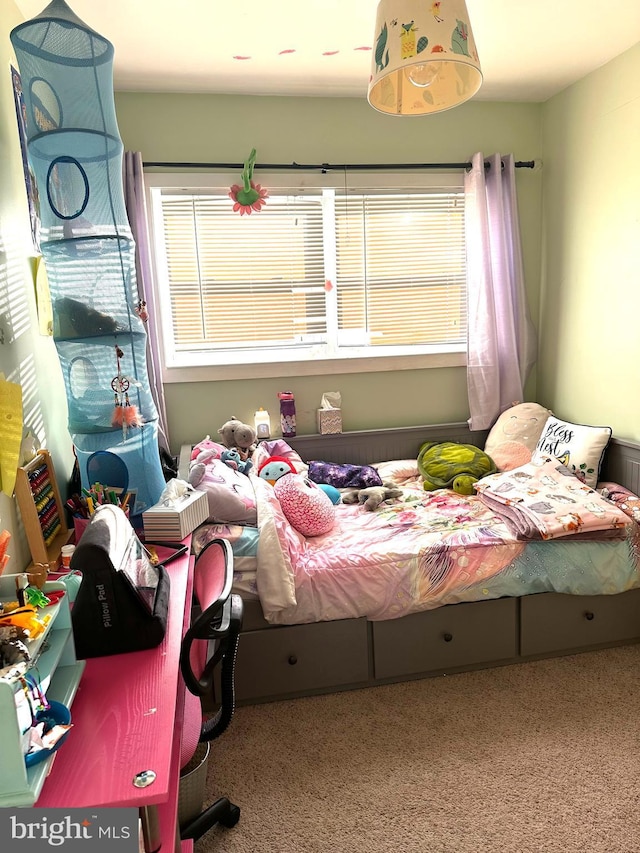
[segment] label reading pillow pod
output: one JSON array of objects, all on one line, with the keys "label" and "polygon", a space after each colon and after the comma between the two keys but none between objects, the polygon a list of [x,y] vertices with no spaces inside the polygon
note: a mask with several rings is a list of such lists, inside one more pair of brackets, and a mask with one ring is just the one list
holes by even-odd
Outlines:
[{"label": "label reading pillow pod", "polygon": [[123,511],[115,505],[105,504],[97,508],[72,556],[71,569],[82,572],[82,579],[71,614],[76,653],[80,659],[149,649],[160,644],[164,637],[167,623],[170,583],[169,576],[162,565],[152,565],[145,550]]},{"label": "label reading pillow pod", "polygon": [[562,420],[551,415],[546,422],[532,458],[534,462],[545,456],[555,457],[590,488],[596,487],[605,450],[611,438],[612,432],[611,427],[599,427],[576,424]]}]

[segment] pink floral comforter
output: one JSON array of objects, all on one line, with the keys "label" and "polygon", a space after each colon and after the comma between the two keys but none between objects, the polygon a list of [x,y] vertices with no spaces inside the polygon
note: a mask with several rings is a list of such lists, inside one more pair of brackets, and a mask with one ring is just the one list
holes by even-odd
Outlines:
[{"label": "pink floral comforter", "polygon": [[[622,591],[640,584],[638,552],[640,527],[633,522],[622,541],[586,542],[577,547],[559,540],[528,543],[519,539],[499,517],[475,495],[466,497],[447,490],[424,492],[418,480],[403,483],[403,499],[390,502],[371,513],[356,505],[337,505],[336,524],[328,534],[306,539],[289,525],[274,494],[273,486],[255,477],[259,529],[257,587],[266,619],[276,625],[362,617],[380,621],[448,604],[549,590],[587,594]],[[585,564],[593,574],[585,580]],[[548,567],[552,580],[543,580]]]},{"label": "pink floral comforter", "polygon": [[257,481],[260,535],[258,550],[258,589],[266,617],[273,623],[307,622],[364,616],[374,619],[386,619],[464,599],[464,590],[490,577],[519,554],[525,546],[514,538],[507,528],[476,496],[462,497],[450,491],[425,492],[417,488],[406,488],[403,501],[394,501],[371,513],[356,505],[338,505],[334,529],[321,537],[305,538],[289,525],[269,484]]}]

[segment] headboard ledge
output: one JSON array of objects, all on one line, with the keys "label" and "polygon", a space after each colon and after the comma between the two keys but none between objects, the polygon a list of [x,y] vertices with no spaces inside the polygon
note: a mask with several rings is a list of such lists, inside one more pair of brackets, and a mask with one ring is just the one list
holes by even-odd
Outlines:
[{"label": "headboard ledge", "polygon": [[489,431],[471,431],[466,422],[452,423],[346,432],[337,434],[298,436],[288,439],[288,443],[297,450],[303,460],[320,459],[337,463],[370,464],[386,460],[417,458],[420,446],[426,441],[450,441],[469,444],[483,448]]},{"label": "headboard ledge", "polygon": [[[489,431],[471,431],[466,422],[357,431],[323,435],[318,434],[297,436],[286,440],[305,461],[316,460],[364,465],[387,460],[417,458],[421,444],[427,441],[452,441],[469,444],[483,448]],[[640,495],[640,443],[627,440],[612,438],[605,453],[600,479],[615,482],[625,487]],[[180,456],[180,467],[179,476],[186,480],[188,475],[191,445],[183,445]]]}]

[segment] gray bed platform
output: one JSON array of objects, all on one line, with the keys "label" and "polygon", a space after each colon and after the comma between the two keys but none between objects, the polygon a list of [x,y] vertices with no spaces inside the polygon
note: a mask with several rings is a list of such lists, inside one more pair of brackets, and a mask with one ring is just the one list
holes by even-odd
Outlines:
[{"label": "gray bed platform", "polygon": [[[246,704],[370,686],[416,678],[436,676],[631,643],[640,642],[640,588],[614,595],[578,596],[549,593],[450,605],[393,620],[373,622],[363,618],[287,626],[271,626],[265,621],[258,601],[247,599],[236,669],[237,702]],[[368,464],[391,459],[416,458],[421,444],[426,441],[456,441],[484,447],[486,432],[471,433],[464,422],[442,425],[350,432],[337,435],[309,435],[287,440],[305,460],[319,459],[341,463]],[[612,480],[640,494],[640,444],[613,438],[606,453],[600,480]],[[181,475],[186,473],[191,446],[182,447]]]}]

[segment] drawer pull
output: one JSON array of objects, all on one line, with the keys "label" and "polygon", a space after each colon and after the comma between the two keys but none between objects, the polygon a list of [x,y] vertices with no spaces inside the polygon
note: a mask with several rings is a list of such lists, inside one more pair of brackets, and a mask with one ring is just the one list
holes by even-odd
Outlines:
[{"label": "drawer pull", "polygon": [[448,643],[452,641],[454,636],[450,633],[444,633],[443,636],[443,640]]},{"label": "drawer pull", "polygon": [[290,655],[288,659],[288,663],[293,666],[294,665],[296,665],[298,660],[296,655]]},{"label": "drawer pull", "polygon": [[584,615],[586,619],[590,621],[594,619],[594,613],[590,611],[586,611]]}]

